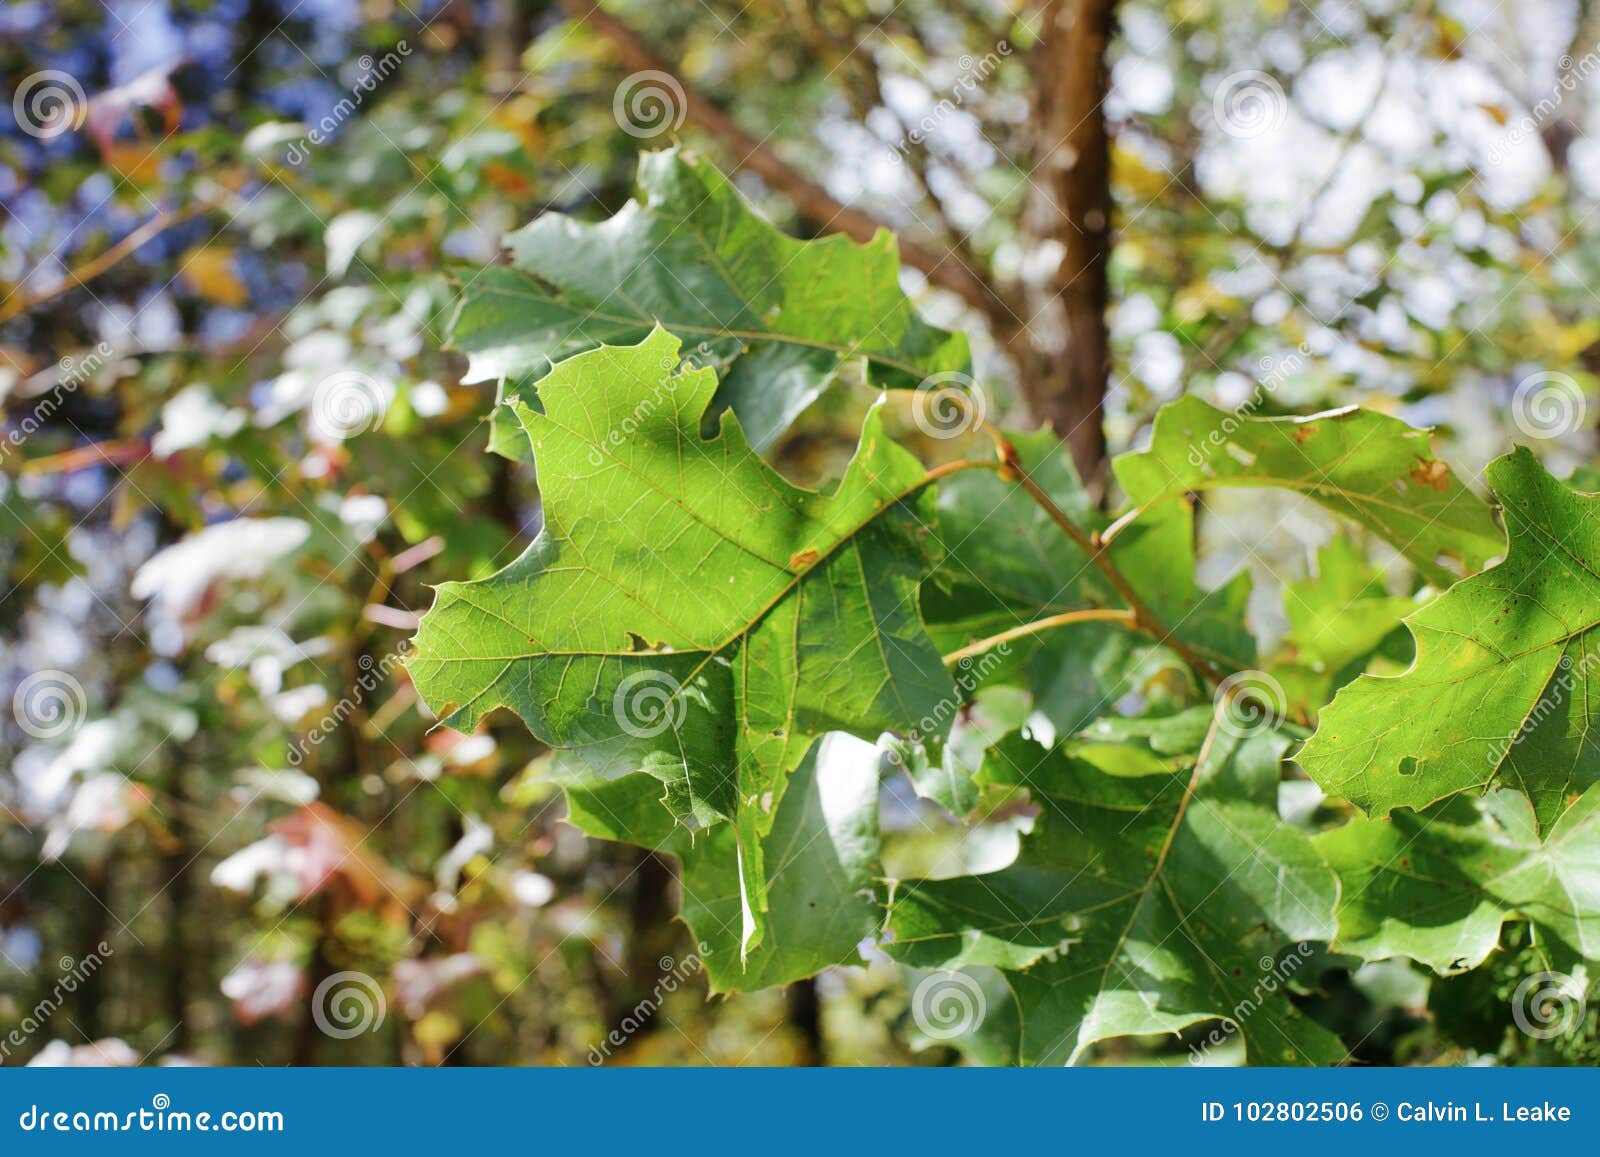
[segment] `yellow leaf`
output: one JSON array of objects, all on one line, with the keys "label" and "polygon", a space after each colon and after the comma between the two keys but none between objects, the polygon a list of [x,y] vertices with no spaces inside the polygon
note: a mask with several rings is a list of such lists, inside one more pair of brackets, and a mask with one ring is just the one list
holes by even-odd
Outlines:
[{"label": "yellow leaf", "polygon": [[195,291],[207,300],[224,306],[241,307],[249,300],[247,290],[236,274],[233,264],[233,250],[222,246],[197,246],[186,252],[180,264],[184,278]]},{"label": "yellow leaf", "polygon": [[143,141],[116,141],[102,146],[102,159],[107,168],[124,179],[134,184],[147,185],[155,183],[160,174],[161,157],[160,150]]}]

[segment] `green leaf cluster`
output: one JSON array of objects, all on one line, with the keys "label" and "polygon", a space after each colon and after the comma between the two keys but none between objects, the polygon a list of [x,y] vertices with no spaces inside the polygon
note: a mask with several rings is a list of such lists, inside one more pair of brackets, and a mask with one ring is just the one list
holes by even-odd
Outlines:
[{"label": "green leaf cluster", "polygon": [[[717,991],[766,987],[885,953],[906,965],[921,1040],[950,1040],[978,1059],[1071,1064],[1118,1038],[1180,1033],[1238,1036],[1256,1063],[1337,1063],[1350,1046],[1308,1012],[1325,959],[1409,960],[1443,975],[1477,967],[1498,950],[1507,924],[1525,927],[1547,966],[1581,978],[1600,955],[1596,641],[1600,639],[1600,498],[1570,490],[1522,450],[1491,465],[1488,502],[1437,457],[1426,431],[1355,408],[1298,418],[1260,418],[1184,398],[1158,413],[1146,448],[1115,460],[1116,516],[1090,499],[1063,448],[1047,435],[990,428],[932,464],[889,436],[896,403],[881,398],[865,415],[851,462],[826,489],[797,487],[761,455],[851,359],[890,391],[967,368],[965,339],[922,323],[899,287],[893,240],[792,242],[768,225],[706,164],[671,151],[642,161],[639,198],[600,224],[547,215],[512,237],[513,266],[482,271],[465,286],[454,335],[480,377],[505,383],[496,441],[537,464],[545,525],[523,556],[491,577],[442,586],[418,633],[410,677],[447,725],[467,730],[504,707],[553,748],[548,771],[566,787],[572,822],[592,835],[657,849],[680,860],[683,906]],[[1275,488],[1318,505],[1337,530],[1308,573],[1282,583],[1287,631],[1264,643],[1253,628],[1249,577],[1204,584],[1195,521],[1204,495],[1219,488]],[[917,821],[956,850],[919,859],[880,817],[880,793],[900,775],[925,801]],[[946,982],[971,1005],[960,1034],[943,1031],[916,996]],[[1388,577],[1371,568],[1377,543],[1397,562]]]}]

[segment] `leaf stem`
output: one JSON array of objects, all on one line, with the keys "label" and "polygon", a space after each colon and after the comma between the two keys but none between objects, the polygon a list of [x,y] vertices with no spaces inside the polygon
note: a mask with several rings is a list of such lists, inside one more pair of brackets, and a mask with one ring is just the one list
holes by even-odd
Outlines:
[{"label": "leaf stem", "polygon": [[1048,630],[1077,623],[1099,621],[1120,623],[1130,630],[1139,630],[1138,625],[1132,613],[1121,608],[1091,608],[1057,614],[1026,623],[975,642],[943,657],[944,666],[953,666],[1009,641]]},{"label": "leaf stem", "polygon": [[929,469],[926,474],[921,485],[934,482],[950,475],[971,469],[989,469],[1004,474],[1005,464],[1001,461],[989,459],[962,459],[944,463]]},{"label": "leaf stem", "polygon": [[1207,681],[1214,685],[1222,682],[1224,675],[1217,667],[1174,633],[1141,598],[1111,558],[1108,543],[1097,533],[1090,533],[1078,525],[1027,472],[1013,444],[997,429],[986,422],[981,423],[993,441],[1000,458],[1000,477],[1016,481],[1099,571],[1127,606],[1137,627],[1174,651]]}]

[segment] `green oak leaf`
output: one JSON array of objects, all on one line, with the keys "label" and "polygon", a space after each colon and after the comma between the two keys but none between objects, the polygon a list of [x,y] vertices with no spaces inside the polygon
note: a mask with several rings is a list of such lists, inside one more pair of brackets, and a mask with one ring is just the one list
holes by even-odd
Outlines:
[{"label": "green oak leaf", "polygon": [[840,730],[865,737],[948,726],[953,685],[921,623],[917,592],[937,549],[927,474],[913,457],[884,437],[877,409],[866,418],[856,456],[830,493],[797,489],[761,460],[728,413],[713,438],[700,431],[717,382],[711,369],[677,370],[679,339],[658,329],[637,346],[600,348],[559,363],[540,388],[544,412],[515,406],[538,461],[546,527],[519,559],[485,580],[443,584],[419,627],[409,669],[419,692],[453,728],[469,729],[496,706],[510,708],[542,739],[562,749],[564,778],[604,779],[644,770],[663,783],[668,806],[691,828],[731,819],[736,825],[746,904],[746,947],[759,943],[767,904],[762,850],[790,773],[821,734]]},{"label": "green oak leaf", "polygon": [[[893,762],[905,769],[919,796],[934,801],[958,817],[968,814],[979,801],[980,790],[976,778],[988,747],[1024,724],[1032,707],[1029,695],[1017,688],[1001,685],[977,689],[953,720],[947,736],[941,741],[931,737],[922,741],[891,739],[890,748]],[[957,669],[958,688],[964,674]]]},{"label": "green oak leaf", "polygon": [[[865,358],[871,385],[911,388],[931,377],[963,375],[971,363],[966,338],[923,323],[900,288],[897,244],[886,230],[862,246],[839,234],[805,242],[788,237],[763,219],[712,165],[673,149],[640,156],[636,197],[608,220],[592,223],[549,212],[508,237],[512,264],[479,270],[463,288],[451,335],[452,346],[470,355],[466,382],[505,381],[501,396],[533,403],[535,388],[554,362],[603,344],[633,344],[661,325],[694,347],[689,359],[722,375],[715,408],[731,407],[755,448],[768,448],[821,392],[846,361]],[[497,418],[493,448],[522,458],[527,452],[507,418]]]},{"label": "green oak leaf", "polygon": [[1347,539],[1335,537],[1318,552],[1317,573],[1307,579],[1283,583],[1285,613],[1289,627],[1271,672],[1284,685],[1287,704],[1294,714],[1309,718],[1343,686],[1380,658],[1405,666],[1410,660],[1410,638],[1401,626],[1404,616],[1417,608],[1416,600],[1389,595],[1381,576],[1373,571],[1360,548]]},{"label": "green oak leaf", "polygon": [[1252,1060],[1291,1064],[1335,1062],[1345,1054],[1336,1037],[1302,1015],[1287,999],[1279,956],[1290,945],[1334,936],[1337,882],[1306,836],[1281,822],[1274,807],[1279,761],[1288,741],[1271,732],[1236,737],[1215,728],[1190,769],[1142,776],[1110,775],[1091,763],[1013,735],[996,747],[983,771],[986,784],[1026,789],[1041,812],[1016,861],[1001,871],[955,879],[901,883],[891,893],[888,951],[919,969],[999,968],[1017,996],[1022,1022],[1020,1056],[1025,1064],[1071,1063],[1096,1042],[1124,1035],[1170,1032],[1217,1017],[1239,1027]]},{"label": "green oak leaf", "polygon": [[1600,786],[1587,791],[1541,841],[1527,796],[1508,788],[1477,799],[1456,796],[1422,813],[1402,810],[1385,819],[1359,819],[1316,838],[1317,847],[1341,878],[1337,949],[1370,959],[1406,956],[1446,975],[1477,967],[1501,944],[1502,924],[1518,916],[1532,924],[1535,945],[1547,967],[1570,972],[1580,960],[1600,960]]},{"label": "green oak leaf", "polygon": [[1344,538],[1333,538],[1318,551],[1316,576],[1284,584],[1285,612],[1289,627],[1283,642],[1296,661],[1323,671],[1336,671],[1374,651],[1416,605],[1412,599],[1389,595],[1381,576],[1372,570],[1358,546]]},{"label": "green oak leaf", "polygon": [[1488,505],[1465,488],[1444,463],[1433,456],[1428,434],[1393,417],[1353,407],[1304,417],[1255,418],[1222,411],[1191,395],[1167,405],[1157,414],[1148,449],[1117,458],[1115,473],[1132,504],[1140,508],[1189,492],[1218,487],[1259,486],[1292,490],[1372,530],[1405,555],[1429,581],[1445,586],[1462,573],[1475,572],[1500,553],[1503,541]]},{"label": "green oak leaf", "polygon": [[1393,678],[1364,675],[1340,690],[1297,760],[1328,793],[1341,796],[1371,815],[1404,806],[1419,810],[1450,794],[1498,785],[1518,788],[1530,796],[1539,830],[1547,829],[1571,801],[1600,779],[1600,733],[1592,722],[1600,712],[1600,680],[1595,679],[1600,636],[1600,497],[1574,492],[1548,474],[1527,449],[1491,462],[1487,472],[1510,536],[1504,562],[1453,587],[1404,620],[1416,639],[1416,657],[1410,669]]},{"label": "green oak leaf", "polygon": [[[938,498],[940,536],[946,545],[946,558],[937,575],[925,585],[923,606],[930,632],[945,652],[1055,614],[1123,605],[1102,575],[1039,506],[1013,482],[984,471],[970,471],[941,481]],[[1174,502],[1143,512],[1111,545],[1111,557],[1147,604],[1187,643],[1224,669],[1250,667],[1255,657],[1255,644],[1243,622],[1251,588],[1248,574],[1240,574],[1215,590],[1202,589],[1195,575],[1193,509],[1188,502]],[[1075,731],[1102,715],[1129,692],[1154,686],[1176,661],[1169,651],[1118,626],[1085,621],[1010,644],[1007,664],[990,672],[993,680],[1021,676],[1033,690],[1040,707],[1062,732]],[[1068,451],[1052,434],[1006,432],[1024,469],[1067,515],[1089,532],[1104,529],[1107,521],[1082,487]]]},{"label": "green oak leaf", "polygon": [[712,993],[755,990],[810,976],[829,966],[858,962],[860,943],[875,936],[882,922],[884,905],[877,813],[880,753],[872,744],[837,732],[820,739],[793,773],[770,830],[761,838],[771,907],[765,939],[741,957],[744,916],[736,834],[727,824],[692,837],[661,804],[659,785],[648,776],[634,775],[568,790],[569,820],[588,835],[641,845],[678,857],[682,916],[697,942]]},{"label": "green oak leaf", "polygon": [[[1044,616],[1088,607],[1121,605],[1107,582],[1040,506],[1013,482],[987,471],[971,471],[942,481],[937,500],[941,537],[947,545],[946,561],[925,595],[925,616],[945,651]],[[1062,510],[1088,531],[1103,528],[1105,519],[1080,484],[1070,453],[1051,432],[1005,432],[1026,471]]]}]

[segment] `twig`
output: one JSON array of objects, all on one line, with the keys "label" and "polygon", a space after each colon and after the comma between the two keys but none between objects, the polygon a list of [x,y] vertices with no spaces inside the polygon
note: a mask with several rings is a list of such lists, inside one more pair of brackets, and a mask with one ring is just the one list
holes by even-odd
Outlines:
[{"label": "twig", "polygon": [[1139,626],[1131,612],[1117,608],[1090,608],[1053,615],[1018,626],[983,639],[944,656],[943,663],[948,667],[986,652],[1004,643],[1048,630],[1077,623],[1100,621],[1118,623],[1130,630],[1138,630]]},{"label": "twig", "polygon": [[[868,213],[840,203],[822,187],[779,158],[770,148],[744,131],[714,103],[683,82],[680,72],[655,53],[631,28],[599,7],[595,0],[559,0],[568,13],[611,42],[627,66],[637,71],[658,71],[675,77],[684,94],[685,115],[730,150],[736,167],[753,171],[788,196],[802,215],[824,229],[843,234],[864,243],[889,226]],[[950,252],[937,252],[910,240],[899,239],[899,254],[906,263],[924,273],[931,283],[953,292],[986,315],[1008,306],[993,288]]]},{"label": "twig", "polygon": [[1027,472],[1011,442],[993,426],[982,424],[994,442],[1002,463],[1001,478],[1016,481],[1100,572],[1129,609],[1138,628],[1169,647],[1212,684],[1222,683],[1224,676],[1218,668],[1186,642],[1177,636],[1141,598],[1111,558],[1108,544],[1100,535],[1087,532],[1074,521]]},{"label": "twig", "polygon": [[135,229],[103,252],[68,272],[65,277],[44,289],[29,293],[18,291],[0,305],[1,325],[101,276],[155,237],[216,207],[221,196],[200,198],[181,209],[160,213]]}]

